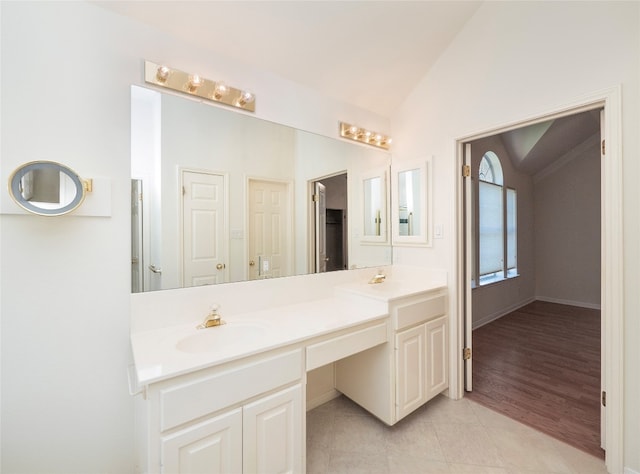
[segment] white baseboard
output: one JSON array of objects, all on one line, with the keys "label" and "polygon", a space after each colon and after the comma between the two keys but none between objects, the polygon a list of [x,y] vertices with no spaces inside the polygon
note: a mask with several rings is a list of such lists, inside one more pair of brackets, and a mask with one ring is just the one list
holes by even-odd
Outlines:
[{"label": "white baseboard", "polygon": [[310,400],[307,400],[306,407],[307,411],[309,411],[340,396],[342,394],[338,391],[334,389],[323,393]]},{"label": "white baseboard", "polygon": [[640,472],[634,470],[626,467],[624,469],[624,474],[640,474]]},{"label": "white baseboard", "polygon": [[536,296],[535,299],[541,301],[567,305],[592,309],[601,310],[601,304],[596,304],[577,301],[555,298],[548,297],[542,296]]},{"label": "white baseboard", "polygon": [[473,321],[472,325],[472,329],[476,329],[500,318],[530,303],[536,300],[535,296],[527,299],[500,310],[491,314],[484,316],[481,320]]}]

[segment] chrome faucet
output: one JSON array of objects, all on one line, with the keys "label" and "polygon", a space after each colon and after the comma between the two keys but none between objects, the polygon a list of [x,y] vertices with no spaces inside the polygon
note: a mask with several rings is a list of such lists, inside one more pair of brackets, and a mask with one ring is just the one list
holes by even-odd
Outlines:
[{"label": "chrome faucet", "polygon": [[218,312],[219,306],[215,304],[211,306],[209,314],[205,318],[203,322],[196,327],[198,329],[202,329],[211,327],[218,326],[225,324]]},{"label": "chrome faucet", "polygon": [[372,277],[370,281],[367,283],[372,284],[376,284],[384,282],[386,278],[386,275],[381,271],[383,270],[378,270],[377,274]]}]

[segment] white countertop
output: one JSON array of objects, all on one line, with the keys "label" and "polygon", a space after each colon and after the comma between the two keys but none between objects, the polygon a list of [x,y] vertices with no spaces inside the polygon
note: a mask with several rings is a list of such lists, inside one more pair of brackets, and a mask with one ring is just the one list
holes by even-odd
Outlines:
[{"label": "white countertop", "polygon": [[434,291],[446,288],[446,280],[442,279],[433,279],[428,281],[416,280],[408,280],[389,279],[380,283],[372,284],[358,282],[342,285],[335,288],[340,293],[351,293],[385,302],[389,302],[397,299],[404,298],[430,291]]},{"label": "white countertop", "polygon": [[[132,310],[132,324],[131,341],[136,382],[139,388],[149,384],[194,371],[223,364],[264,352],[324,336],[388,317],[389,303],[397,299],[446,288],[446,273],[405,266],[396,266],[382,270],[387,272],[386,281],[378,284],[367,284],[368,279],[374,274],[368,270],[311,275],[287,279],[279,279],[228,285],[224,288],[202,287],[143,295],[135,300]],[[206,314],[203,309],[205,301],[221,303],[221,316],[226,325],[204,329],[196,329]]]},{"label": "white countertop", "polygon": [[[137,381],[139,387],[197,370],[215,366],[265,351],[275,349],[387,317],[387,305],[375,300],[368,302],[358,301],[338,295],[334,297],[234,315],[227,317],[222,313],[222,319],[228,324],[205,329],[195,329],[202,320],[195,320],[189,323],[137,332],[130,334]],[[205,334],[209,331],[225,331],[224,336],[211,346],[211,350],[196,352],[187,352],[177,347],[184,338]],[[248,331],[236,330],[244,325]],[[218,332],[214,336],[222,336],[223,332]]]}]

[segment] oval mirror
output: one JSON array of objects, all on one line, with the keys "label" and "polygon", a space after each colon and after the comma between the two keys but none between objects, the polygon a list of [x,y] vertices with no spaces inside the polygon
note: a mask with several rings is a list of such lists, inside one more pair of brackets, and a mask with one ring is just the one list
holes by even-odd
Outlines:
[{"label": "oval mirror", "polygon": [[57,216],[70,213],[81,205],[85,197],[86,189],[84,182],[73,170],[59,163],[48,161],[36,161],[22,165],[13,172],[9,179],[9,193],[16,203],[25,210],[39,215],[52,216]]}]

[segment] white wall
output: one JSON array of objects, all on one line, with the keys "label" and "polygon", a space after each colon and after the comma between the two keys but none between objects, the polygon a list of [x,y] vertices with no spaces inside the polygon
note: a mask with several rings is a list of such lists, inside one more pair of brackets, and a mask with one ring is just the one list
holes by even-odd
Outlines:
[{"label": "white wall", "polygon": [[1,2],[2,79],[1,181],[20,163],[40,158],[64,162],[84,176],[108,176],[112,183],[112,216],[107,218],[77,217],[47,218],[19,215],[1,215],[0,259],[2,263],[1,304],[2,472],[92,473],[99,472],[128,473],[134,470],[133,437],[133,401],[127,391],[126,368],[131,361],[129,346],[130,280],[130,84],[142,84],[142,59],[158,61],[252,90],[257,96],[256,116],[333,137],[338,119],[345,118],[371,129],[388,129],[388,122],[380,117],[318,95],[309,90],[229,60],[84,2]]},{"label": "white wall", "polygon": [[534,186],[536,277],[536,297],[543,300],[596,308],[600,308],[600,214],[601,208],[600,195],[600,170],[601,162],[599,136],[585,151],[572,153],[559,158],[560,167],[536,180]]},{"label": "white wall", "polygon": [[[639,111],[640,5],[636,2],[485,2],[392,118],[392,130],[394,138],[394,161],[429,154],[434,155],[434,224],[442,223],[446,238],[434,241],[434,247],[428,250],[394,249],[394,263],[412,262],[443,266],[455,275],[456,256],[454,226],[457,170],[455,140],[500,126],[530,118],[575,102],[598,91],[622,85],[622,143],[624,170],[624,262],[640,262],[640,250],[636,244],[640,230],[640,217],[637,211],[640,194],[636,181],[640,174]],[[640,344],[640,267],[629,264],[624,267],[625,383],[625,466],[640,471],[640,452],[635,448],[640,435],[640,412],[633,406],[640,397],[640,378],[636,377],[640,356],[634,348]],[[454,279],[451,289],[456,291]]]}]

